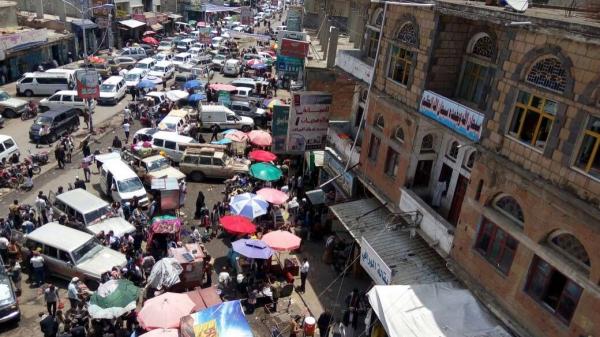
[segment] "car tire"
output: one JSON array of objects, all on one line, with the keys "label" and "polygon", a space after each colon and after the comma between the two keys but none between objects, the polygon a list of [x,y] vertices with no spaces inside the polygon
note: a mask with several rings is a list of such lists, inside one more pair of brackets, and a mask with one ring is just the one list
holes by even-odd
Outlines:
[{"label": "car tire", "polygon": [[198,171],[195,171],[190,174],[190,176],[191,180],[195,182],[202,182],[205,178],[204,174],[203,173]]},{"label": "car tire", "polygon": [[15,118],[17,115],[15,111],[11,109],[7,109],[3,111],[3,116],[7,118]]},{"label": "car tire", "polygon": [[24,93],[25,96],[27,97],[31,97],[33,96],[33,92],[30,90],[26,90]]}]

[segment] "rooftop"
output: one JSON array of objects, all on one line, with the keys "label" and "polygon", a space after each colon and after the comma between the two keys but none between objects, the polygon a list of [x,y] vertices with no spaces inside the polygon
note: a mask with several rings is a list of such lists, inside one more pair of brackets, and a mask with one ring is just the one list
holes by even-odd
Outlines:
[{"label": "rooftop", "polygon": [[[309,37],[310,46],[309,48],[309,52],[306,63],[306,67],[317,68],[326,68],[327,64],[327,60],[323,57],[325,51],[321,50],[321,46],[317,37],[317,31],[313,29],[304,29]],[[349,42],[349,38],[347,34],[340,33],[338,38],[337,51],[341,50],[345,50],[354,49],[353,43]]]}]

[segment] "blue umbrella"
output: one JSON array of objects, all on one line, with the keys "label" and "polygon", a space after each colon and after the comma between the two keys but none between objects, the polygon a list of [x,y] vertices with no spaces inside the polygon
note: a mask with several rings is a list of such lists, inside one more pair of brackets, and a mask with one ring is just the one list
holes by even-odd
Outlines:
[{"label": "blue umbrella", "polygon": [[188,102],[194,102],[201,101],[206,99],[206,95],[203,93],[197,93],[190,95],[188,98]]},{"label": "blue umbrella", "polygon": [[236,241],[232,242],[233,251],[239,254],[249,258],[256,259],[267,259],[272,256],[273,252],[263,241],[251,239],[241,239]]},{"label": "blue umbrella", "polygon": [[184,83],[184,89],[196,89],[202,87],[202,82],[198,80],[190,80]]},{"label": "blue umbrella", "polygon": [[227,138],[226,138],[219,139],[221,140],[211,142],[211,144],[224,145],[225,145],[229,144],[233,142],[231,139]]},{"label": "blue umbrella", "polygon": [[153,81],[147,80],[141,80],[137,85],[138,88],[146,89],[144,88],[150,89],[154,88],[156,85]]},{"label": "blue umbrella", "polygon": [[268,68],[267,67],[267,65],[263,63],[256,63],[252,65],[251,68],[256,70],[260,70]]},{"label": "blue umbrella", "polygon": [[267,213],[268,202],[254,194],[250,193],[242,193],[231,198],[230,203],[230,207],[233,214],[243,216],[250,219],[253,219],[259,216]]}]

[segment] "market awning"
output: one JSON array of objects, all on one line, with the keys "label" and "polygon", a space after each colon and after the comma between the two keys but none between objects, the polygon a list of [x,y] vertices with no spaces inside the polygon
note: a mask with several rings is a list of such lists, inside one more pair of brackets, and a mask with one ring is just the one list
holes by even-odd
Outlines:
[{"label": "market awning", "polygon": [[119,21],[119,23],[123,25],[133,29],[136,28],[146,25],[145,23],[134,19],[129,19],[127,20]]},{"label": "market awning", "polygon": [[174,14],[172,13],[168,15],[168,18],[175,19],[175,20],[178,19],[182,18],[183,16],[178,14]]},{"label": "market awning", "polygon": [[456,280],[446,267],[446,262],[418,235],[411,236],[412,228],[418,225],[415,221],[413,213],[403,213],[393,214],[382,204],[377,199],[371,198],[342,203],[330,206],[330,209],[350,233],[357,242],[361,243],[361,253],[366,248],[362,246],[363,238],[373,250],[391,271],[391,279],[389,284],[408,284],[442,282]]},{"label": "market awning", "polygon": [[91,29],[99,27],[97,25],[97,24],[92,21],[88,19],[75,19],[71,21],[71,24],[76,26],[81,29]]},{"label": "market awning", "polygon": [[162,30],[164,28],[162,24],[156,23],[157,24],[153,24],[150,26],[152,30],[157,31]]},{"label": "market awning", "polygon": [[474,297],[469,290],[460,288],[449,282],[442,283],[384,286],[374,286],[367,294],[370,304],[389,337],[461,337],[466,336],[507,337],[511,336],[483,307]]},{"label": "market awning", "polygon": [[305,193],[307,197],[313,206],[324,204],[326,200],[326,196],[324,191],[323,190],[319,188],[319,189],[308,191]]}]

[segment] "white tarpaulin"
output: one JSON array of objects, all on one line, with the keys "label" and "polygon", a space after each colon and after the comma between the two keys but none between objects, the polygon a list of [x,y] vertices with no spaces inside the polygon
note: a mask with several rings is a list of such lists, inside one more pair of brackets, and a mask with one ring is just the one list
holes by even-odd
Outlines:
[{"label": "white tarpaulin", "polygon": [[477,301],[468,290],[455,287],[452,283],[441,282],[437,283],[412,285],[388,285],[374,286],[367,294],[374,313],[378,316],[389,337],[511,337]]},{"label": "white tarpaulin", "polygon": [[147,284],[152,287],[155,288],[163,287],[168,288],[180,282],[180,278],[179,276],[183,270],[182,266],[173,258],[163,258],[157,262],[153,267],[149,276],[148,277]]}]

